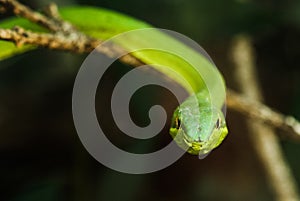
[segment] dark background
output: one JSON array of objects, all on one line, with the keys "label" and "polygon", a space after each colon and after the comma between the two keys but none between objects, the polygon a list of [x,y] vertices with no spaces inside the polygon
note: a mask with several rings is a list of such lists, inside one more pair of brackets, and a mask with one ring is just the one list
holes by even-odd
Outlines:
[{"label": "dark background", "polygon": [[[242,117],[229,111],[227,116],[230,133],[224,143],[203,161],[187,154],[168,168],[154,173],[143,175],[130,175],[116,172],[105,167],[92,158],[81,144],[73,124],[71,107],[73,83],[77,72],[86,55],[77,55],[40,49],[0,62],[0,190],[0,199],[13,201],[58,200],[76,200],[80,201],[97,200],[213,200],[232,201],[249,200],[266,201],[275,199],[266,181],[261,165],[254,154],[247,135],[247,129]],[[232,38],[239,34],[247,34],[252,37],[257,59],[258,78],[263,89],[267,104],[286,114],[292,114],[300,119],[300,71],[298,61],[300,57],[300,0],[272,0],[255,1],[245,0],[227,1],[217,0],[207,1],[189,0],[164,0],[142,1],[135,0],[119,1],[115,0],[89,1],[57,0],[58,6],[64,6],[77,4],[99,6],[118,11],[148,22],[157,27],[169,29],[185,34],[203,46],[223,73],[227,84],[232,88],[236,88],[232,74],[232,63],[229,58]],[[108,105],[112,88],[119,78],[132,68],[117,62],[106,74],[101,83],[102,89],[108,96],[97,98],[97,106],[99,122],[110,134],[108,136],[115,144],[124,149],[139,153],[154,151],[165,145],[172,139],[167,135],[169,124],[160,135],[149,141],[130,140],[113,125]],[[158,87],[149,86],[137,92],[133,98],[131,106],[133,119],[139,125],[148,125],[147,110],[151,105],[159,103],[166,106],[169,118],[177,104],[169,92]],[[296,179],[300,183],[299,145],[292,142],[281,141],[284,153]],[[51,1],[31,0],[23,2],[39,10]]]}]

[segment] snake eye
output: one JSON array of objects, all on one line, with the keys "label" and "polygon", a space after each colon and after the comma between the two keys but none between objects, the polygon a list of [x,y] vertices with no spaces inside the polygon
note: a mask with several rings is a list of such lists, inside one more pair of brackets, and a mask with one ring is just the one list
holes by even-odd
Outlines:
[{"label": "snake eye", "polygon": [[179,129],[181,124],[181,122],[179,118],[178,117],[175,119],[175,123],[176,129]]},{"label": "snake eye", "polygon": [[219,129],[221,125],[221,120],[222,119],[218,118],[216,124],[216,128]]}]

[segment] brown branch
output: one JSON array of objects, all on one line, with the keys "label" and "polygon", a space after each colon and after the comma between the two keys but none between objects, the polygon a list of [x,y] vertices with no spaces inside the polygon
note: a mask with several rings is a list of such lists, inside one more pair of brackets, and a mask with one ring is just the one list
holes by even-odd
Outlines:
[{"label": "brown branch", "polygon": [[243,114],[253,119],[254,120],[258,120],[263,122],[273,127],[278,129],[282,129],[284,132],[283,138],[287,138],[296,142],[300,142],[300,124],[294,117],[290,116],[286,116],[271,108],[257,101],[255,101],[250,98],[246,98],[245,96],[239,94],[229,89],[227,91],[227,107],[238,112]]},{"label": "brown branch", "polygon": [[45,8],[44,12],[47,16],[53,19],[59,20],[62,21],[61,17],[59,13],[57,5],[55,3],[51,3]]},{"label": "brown branch", "polygon": [[79,53],[89,52],[95,49],[99,45],[98,41],[85,40],[81,39],[82,40],[77,40],[77,38],[67,37],[61,34],[34,33],[34,32],[24,30],[23,28],[17,26],[12,29],[0,29],[0,38],[3,40],[11,41],[15,43],[19,47],[23,45],[23,44],[27,44],[34,45],[51,49],[69,51]]},{"label": "brown branch", "polygon": [[[15,14],[30,20],[47,28],[54,33],[35,33],[24,29],[20,27],[16,27],[12,29],[0,29],[0,39],[14,42],[18,47],[24,44],[28,44],[55,50],[69,51],[75,53],[79,53],[90,52],[96,48],[102,41],[98,39],[94,39],[80,32],[69,23],[61,19],[56,4],[51,4],[47,7],[46,12],[47,16],[36,12],[14,0],[0,0],[0,3],[6,11],[10,10],[14,12]],[[251,99],[236,94],[229,90],[228,93],[227,100],[228,108],[235,110],[257,120],[264,122],[274,127],[279,128],[285,131],[285,137],[294,140],[300,141],[300,123],[293,118],[288,116],[285,116],[256,101],[251,101]],[[102,46],[102,47],[96,49],[110,58],[125,52],[120,46]],[[120,58],[121,62],[134,66],[139,66],[144,63],[132,55],[129,54]]]},{"label": "brown branch", "polygon": [[0,5],[5,8],[6,11],[12,11],[15,15],[26,18],[27,19],[40,25],[45,27],[54,32],[57,32],[62,30],[62,27],[58,26],[58,24],[53,20],[39,13],[32,10],[26,6],[22,4],[17,1],[13,0],[0,0]]},{"label": "brown branch", "polygon": [[[261,122],[247,120],[249,137],[256,153],[263,167],[269,184],[274,192],[274,196],[277,201],[296,201],[300,199],[297,191],[296,183],[285,160],[277,137],[274,133],[274,130],[270,127],[261,123]],[[245,37],[237,37],[233,44],[232,55],[235,66],[235,76],[240,86],[240,90],[248,97],[254,100],[262,101],[263,97],[260,91],[260,87],[256,78],[256,71],[254,63],[254,52],[249,38]],[[252,108],[248,108],[248,110],[252,110]]]},{"label": "brown branch", "polygon": [[[117,55],[123,54],[125,51],[120,47],[114,45],[108,46],[101,45],[101,48],[97,48],[98,45],[103,42],[101,40],[92,38],[84,34],[76,29],[73,25],[66,21],[62,20],[59,14],[56,4],[53,3],[48,6],[45,11],[46,15],[36,12],[24,5],[15,0],[0,0],[0,5],[2,4],[6,10],[12,10],[14,14],[22,17],[27,19],[48,29],[55,33],[51,34],[41,34],[35,33],[19,28],[10,30],[4,29],[0,29],[0,31],[6,37],[0,39],[6,40],[14,42],[18,46],[25,44],[29,44],[44,47],[55,50],[60,50],[69,51],[75,53],[79,53],[90,52],[95,49],[104,54],[110,57],[114,57]],[[124,55],[119,60],[127,64],[134,66],[138,66],[143,64],[140,60],[130,55]],[[26,38],[22,38],[21,35],[26,35]],[[52,43],[47,45],[47,42]]]}]

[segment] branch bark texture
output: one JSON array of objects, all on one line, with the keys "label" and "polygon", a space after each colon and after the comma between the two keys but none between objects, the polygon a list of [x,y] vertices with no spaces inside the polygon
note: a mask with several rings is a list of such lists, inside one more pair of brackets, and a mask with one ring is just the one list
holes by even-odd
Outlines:
[{"label": "branch bark texture", "polygon": [[[291,171],[285,160],[277,137],[274,133],[274,129],[269,126],[265,125],[260,122],[247,120],[248,130],[250,135],[250,139],[256,153],[264,169],[267,180],[274,193],[274,198],[278,201],[299,201],[299,196],[297,189],[296,182],[291,173]],[[260,89],[256,75],[254,51],[252,47],[251,40],[245,36],[238,36],[233,43],[232,56],[235,66],[235,77],[240,86],[241,91],[248,99],[259,101],[263,101],[263,96]],[[262,115],[266,115],[263,113],[273,113],[261,106],[261,110],[255,111]],[[251,108],[247,109],[251,111]]]}]

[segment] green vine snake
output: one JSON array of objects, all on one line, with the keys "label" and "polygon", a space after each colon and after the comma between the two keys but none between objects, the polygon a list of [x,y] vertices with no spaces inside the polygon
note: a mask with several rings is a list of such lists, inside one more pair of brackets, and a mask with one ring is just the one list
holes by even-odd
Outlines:
[{"label": "green vine snake", "polygon": [[[166,35],[155,32],[150,38],[141,38],[137,40],[131,40],[118,42],[123,47],[129,49],[133,46],[139,43],[157,43],[170,45],[175,49],[184,52],[192,58],[197,60],[202,64],[196,67],[207,75],[206,79],[211,87],[209,90],[207,84],[188,63],[181,61],[177,57],[164,54],[160,52],[148,50],[131,53],[145,64],[161,64],[159,65],[153,65],[154,68],[180,84],[190,93],[190,97],[178,106],[173,115],[170,132],[173,138],[178,135],[177,141],[178,146],[187,147],[187,152],[191,154],[203,156],[221,144],[228,132],[222,108],[225,103],[225,84],[218,70],[204,57],[187,46]],[[118,34],[128,31],[137,29],[150,28],[149,24],[140,21],[122,14],[104,9],[88,7],[73,7],[60,10],[62,17],[77,27],[82,32],[93,37],[103,40],[108,39]],[[23,19],[13,19],[0,23],[0,27],[7,28],[14,24],[36,31],[41,30],[37,26]],[[17,49],[6,42],[0,41],[0,48],[3,50],[0,54],[0,60],[9,55],[27,50],[32,48]],[[163,66],[169,66],[174,71],[182,76],[191,85],[190,89],[171,72],[166,70]],[[197,104],[192,101],[196,98]]]}]

